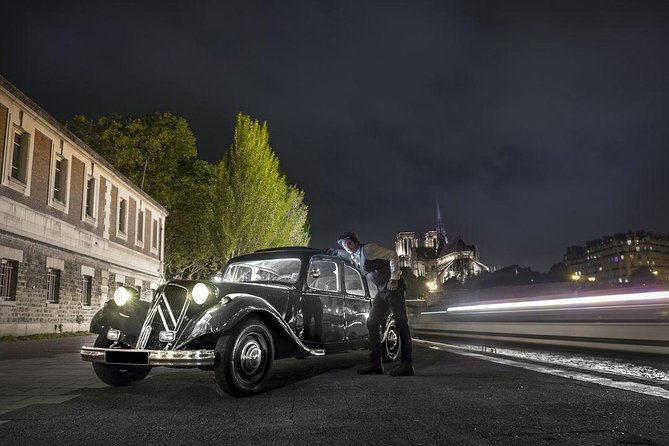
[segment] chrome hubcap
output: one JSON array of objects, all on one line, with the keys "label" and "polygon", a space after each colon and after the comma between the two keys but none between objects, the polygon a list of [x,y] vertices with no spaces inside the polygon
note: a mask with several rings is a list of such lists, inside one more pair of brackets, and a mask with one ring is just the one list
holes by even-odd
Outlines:
[{"label": "chrome hubcap", "polygon": [[398,342],[398,338],[397,334],[395,330],[390,330],[388,334],[387,340],[388,346],[389,349],[392,350],[396,347]]},{"label": "chrome hubcap", "polygon": [[260,368],[262,364],[263,356],[262,350],[259,344],[256,340],[250,339],[242,346],[240,353],[240,366],[244,374],[251,375],[257,372]]}]

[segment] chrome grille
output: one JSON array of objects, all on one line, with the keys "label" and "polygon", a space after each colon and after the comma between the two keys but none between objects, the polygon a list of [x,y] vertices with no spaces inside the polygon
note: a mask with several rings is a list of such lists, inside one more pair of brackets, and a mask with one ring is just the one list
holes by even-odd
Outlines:
[{"label": "chrome grille", "polygon": [[156,299],[151,309],[148,313],[138,340],[136,348],[141,349],[145,348],[151,339],[151,348],[169,349],[172,344],[158,343],[158,333],[163,330],[173,331],[177,333],[182,325],[189,305],[188,293],[188,289],[182,286],[174,284],[168,284],[163,289]]}]

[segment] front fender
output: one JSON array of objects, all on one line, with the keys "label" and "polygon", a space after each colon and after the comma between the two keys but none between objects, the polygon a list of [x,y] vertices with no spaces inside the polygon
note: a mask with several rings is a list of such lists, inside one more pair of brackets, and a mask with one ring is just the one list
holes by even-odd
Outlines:
[{"label": "front fender", "polygon": [[124,305],[119,307],[112,298],[92,317],[90,325],[90,332],[100,334],[106,334],[110,328],[119,329],[122,333],[136,338],[140,332],[151,304],[149,302],[137,300],[130,300]]},{"label": "front fender", "polygon": [[252,313],[261,313],[264,319],[271,321],[270,329],[281,331],[273,334],[288,338],[291,343],[305,354],[314,355],[322,355],[323,351],[309,348],[302,343],[279,313],[265,300],[255,295],[238,293],[224,296],[220,303],[209,308],[188,323],[180,337],[176,342],[176,349],[181,349],[199,338],[210,335],[229,331],[241,320]]}]

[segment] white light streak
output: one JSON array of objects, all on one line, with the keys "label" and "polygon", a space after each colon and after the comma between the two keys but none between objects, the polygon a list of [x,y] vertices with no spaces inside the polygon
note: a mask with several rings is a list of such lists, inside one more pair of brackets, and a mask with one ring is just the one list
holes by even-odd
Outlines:
[{"label": "white light streak", "polygon": [[437,314],[463,312],[471,311],[520,310],[550,307],[562,307],[593,304],[602,304],[647,301],[669,300],[669,291],[659,291],[657,292],[652,292],[595,296],[567,298],[539,300],[518,302],[513,302],[482,304],[451,307],[441,311],[424,312],[421,314]]}]

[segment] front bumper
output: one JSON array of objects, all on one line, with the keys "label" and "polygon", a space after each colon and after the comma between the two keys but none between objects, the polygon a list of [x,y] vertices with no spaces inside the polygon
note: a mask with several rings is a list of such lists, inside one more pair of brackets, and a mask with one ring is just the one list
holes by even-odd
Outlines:
[{"label": "front bumper", "polygon": [[214,350],[155,350],[119,349],[99,348],[82,346],[80,353],[82,360],[95,363],[115,365],[156,366],[193,367],[213,366],[215,358]]}]

